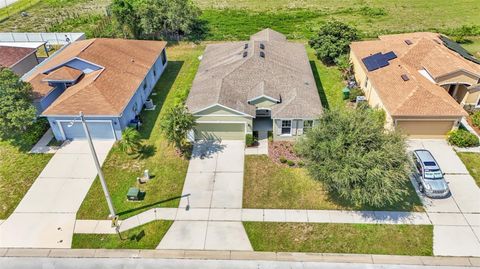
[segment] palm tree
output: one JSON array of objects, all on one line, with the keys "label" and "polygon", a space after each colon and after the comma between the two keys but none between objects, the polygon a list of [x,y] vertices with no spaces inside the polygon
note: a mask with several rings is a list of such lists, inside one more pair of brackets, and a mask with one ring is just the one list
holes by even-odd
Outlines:
[{"label": "palm tree", "polygon": [[119,145],[120,149],[124,152],[131,154],[135,152],[137,152],[141,145],[140,142],[140,134],[136,129],[129,127],[123,131],[122,136],[122,140],[120,140]]}]

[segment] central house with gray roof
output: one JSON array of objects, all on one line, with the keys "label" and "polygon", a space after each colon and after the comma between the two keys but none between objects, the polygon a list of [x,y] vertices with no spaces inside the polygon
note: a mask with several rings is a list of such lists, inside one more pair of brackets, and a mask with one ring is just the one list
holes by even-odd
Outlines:
[{"label": "central house with gray roof", "polygon": [[266,136],[267,131],[272,131],[274,140],[293,140],[300,136],[313,126],[314,122],[322,113],[323,109],[304,45],[300,43],[288,42],[285,36],[270,29],[265,29],[251,36],[249,41],[232,42],[208,45],[202,57],[201,63],[186,103],[189,110],[196,118],[196,125],[194,135],[194,139],[244,140],[246,135],[257,131],[259,136]]}]

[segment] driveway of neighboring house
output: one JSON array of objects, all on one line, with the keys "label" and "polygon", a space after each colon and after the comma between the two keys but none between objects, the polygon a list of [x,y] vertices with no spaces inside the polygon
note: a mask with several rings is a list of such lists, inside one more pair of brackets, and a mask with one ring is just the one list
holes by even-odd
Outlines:
[{"label": "driveway of neighboring house", "polygon": [[210,141],[195,143],[182,193],[184,197],[181,202],[179,212],[175,221],[157,248],[162,249],[199,249],[222,250],[253,250],[241,221],[208,221],[212,209],[224,209],[226,214],[232,209],[242,209],[244,158],[245,145],[243,141],[227,141],[217,142]]},{"label": "driveway of neighboring house", "polygon": [[[0,247],[45,248],[70,248],[74,227],[76,213],[95,178],[97,173],[88,145],[86,141],[73,141],[66,144],[55,154],[34,183],[10,217],[0,226]],[[114,142],[114,141],[94,141],[99,160],[102,164]]]},{"label": "driveway of neighboring house", "polygon": [[449,185],[451,192],[451,196],[445,199],[430,199],[420,195],[430,219],[434,225],[434,255],[457,256],[480,256],[480,190],[462,162],[453,149],[445,140],[409,140],[409,146],[410,150],[419,149],[427,149],[433,154],[445,174],[445,178]]}]

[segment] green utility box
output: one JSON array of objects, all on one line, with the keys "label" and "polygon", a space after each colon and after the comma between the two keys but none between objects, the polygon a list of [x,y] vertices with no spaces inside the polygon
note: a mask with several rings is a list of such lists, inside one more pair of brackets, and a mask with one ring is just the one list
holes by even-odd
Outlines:
[{"label": "green utility box", "polygon": [[127,199],[131,201],[135,201],[139,200],[140,196],[140,190],[138,188],[132,187],[130,188],[129,189],[127,195]]},{"label": "green utility box", "polygon": [[350,95],[350,89],[346,87],[342,90],[343,95],[343,99],[345,100],[349,99]]}]

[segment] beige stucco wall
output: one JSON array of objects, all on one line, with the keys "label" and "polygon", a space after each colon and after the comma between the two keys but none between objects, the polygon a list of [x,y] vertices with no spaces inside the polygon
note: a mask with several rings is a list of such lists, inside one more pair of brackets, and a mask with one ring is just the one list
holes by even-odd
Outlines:
[{"label": "beige stucco wall", "polygon": [[20,76],[21,76],[33,69],[37,64],[38,66],[38,60],[35,53],[33,53],[22,60],[13,66],[12,66],[11,70],[16,74]]},{"label": "beige stucco wall", "polygon": [[478,77],[475,76],[471,74],[461,71],[444,76],[440,77],[436,79],[437,84],[441,85],[450,84],[463,84],[474,85],[478,83],[479,81]]},{"label": "beige stucco wall", "polygon": [[406,119],[402,120],[396,120],[396,128],[400,131],[407,135],[411,138],[444,138],[450,130],[454,129],[458,127],[458,121],[450,119],[441,120],[421,119]]},{"label": "beige stucco wall", "polygon": [[465,100],[465,104],[468,105],[480,105],[479,103],[480,95],[480,90],[471,90],[469,94],[467,96]]},{"label": "beige stucco wall", "polygon": [[389,129],[393,128],[393,120],[391,116],[383,104],[377,92],[373,86],[367,75],[365,71],[362,67],[360,63],[355,54],[351,50],[350,55],[350,59],[353,65],[354,75],[357,82],[360,87],[364,93],[367,99],[370,106],[374,108],[379,108],[384,110],[386,115],[386,123],[385,128]]}]

